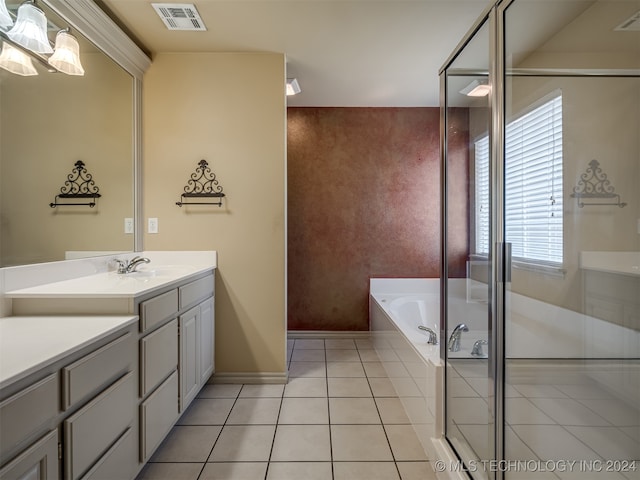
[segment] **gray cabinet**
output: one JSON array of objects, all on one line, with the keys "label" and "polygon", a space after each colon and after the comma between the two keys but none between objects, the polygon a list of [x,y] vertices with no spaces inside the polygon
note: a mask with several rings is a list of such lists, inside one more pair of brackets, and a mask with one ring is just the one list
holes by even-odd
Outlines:
[{"label": "gray cabinet", "polygon": [[58,431],[54,429],[23,452],[11,462],[0,470],[0,478],[4,480],[59,480],[58,442]]},{"label": "gray cabinet", "polygon": [[215,323],[213,297],[200,304],[200,322],[199,345],[200,378],[199,382],[201,387],[207,383],[214,371],[214,367]]},{"label": "gray cabinet", "polygon": [[187,408],[202,387],[210,377],[214,369],[214,320],[213,299],[209,298],[180,316],[180,391],[181,397],[180,408],[181,412]]},{"label": "gray cabinet", "polygon": [[172,371],[176,370],[178,363],[178,333],[177,320],[173,319],[168,323],[140,340],[140,383],[141,397],[145,397],[149,393],[164,380],[165,380]]},{"label": "gray cabinet", "polygon": [[53,373],[23,389],[0,403],[0,459],[3,464],[5,459],[11,458],[29,445],[37,437],[53,429],[56,425],[56,419],[59,413],[59,377],[57,373]]},{"label": "gray cabinet", "polygon": [[[63,424],[64,438],[64,479],[69,480],[75,480],[79,478],[106,453],[114,442],[133,425],[134,417],[135,379],[133,373],[129,373],[123,377],[74,414],[65,420]],[[135,455],[128,460],[135,459]]]},{"label": "gray cabinet", "polygon": [[140,445],[141,461],[146,462],[170,430],[177,419],[179,414],[178,409],[178,375],[176,370],[145,400],[140,404]]},{"label": "gray cabinet", "polygon": [[180,316],[179,324],[180,326],[180,365],[179,369],[180,377],[180,412],[184,411],[195,397],[197,395],[200,382],[199,371],[199,335],[200,311],[199,307],[195,307]]}]

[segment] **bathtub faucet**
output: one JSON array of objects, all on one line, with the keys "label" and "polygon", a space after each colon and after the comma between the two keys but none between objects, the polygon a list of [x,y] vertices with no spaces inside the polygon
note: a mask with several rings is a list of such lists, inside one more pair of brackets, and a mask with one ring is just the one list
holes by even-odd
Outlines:
[{"label": "bathtub faucet", "polygon": [[434,345],[438,345],[437,335],[436,334],[433,330],[428,327],[419,324],[418,329],[419,329],[427,333],[428,334],[428,338],[427,343],[430,344]]},{"label": "bathtub faucet", "polygon": [[481,357],[485,356],[483,350],[482,346],[488,344],[488,340],[478,340],[474,342],[473,347],[471,353],[471,355],[475,356],[479,356]]},{"label": "bathtub faucet", "polygon": [[464,324],[458,324],[454,329],[450,336],[448,343],[448,350],[452,352],[456,352],[460,350],[460,340],[462,332],[467,332],[469,331],[468,327]]}]

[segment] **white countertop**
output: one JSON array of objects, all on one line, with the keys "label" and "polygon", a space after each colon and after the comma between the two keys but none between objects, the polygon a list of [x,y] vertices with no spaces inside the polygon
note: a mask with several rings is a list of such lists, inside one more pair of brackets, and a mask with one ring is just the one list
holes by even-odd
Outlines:
[{"label": "white countertop", "polygon": [[71,354],[119,329],[137,321],[138,316],[44,316],[40,317],[8,317],[0,318],[0,388],[3,388],[66,356]]},{"label": "white countertop", "polygon": [[580,253],[580,267],[583,269],[623,275],[640,277],[640,252],[619,252],[597,251],[584,251]]},{"label": "white countertop", "polygon": [[205,272],[214,270],[217,265],[217,257],[214,252],[166,252],[141,252],[140,255],[146,256],[152,260],[149,264],[142,264],[136,272],[128,274],[119,274],[114,271],[96,273],[75,278],[49,282],[34,286],[6,291],[3,296],[10,298],[133,298],[150,292],[154,290]]}]

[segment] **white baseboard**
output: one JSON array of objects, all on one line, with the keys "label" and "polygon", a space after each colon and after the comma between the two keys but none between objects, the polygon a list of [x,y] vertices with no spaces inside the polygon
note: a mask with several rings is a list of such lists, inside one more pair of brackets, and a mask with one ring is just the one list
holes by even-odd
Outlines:
[{"label": "white baseboard", "polygon": [[216,372],[208,383],[219,384],[286,384],[288,380],[288,372],[253,372],[245,373],[223,372],[220,373]]},{"label": "white baseboard", "polygon": [[290,330],[286,333],[289,339],[305,339],[328,338],[347,338],[366,339],[370,338],[370,331],[302,331]]}]

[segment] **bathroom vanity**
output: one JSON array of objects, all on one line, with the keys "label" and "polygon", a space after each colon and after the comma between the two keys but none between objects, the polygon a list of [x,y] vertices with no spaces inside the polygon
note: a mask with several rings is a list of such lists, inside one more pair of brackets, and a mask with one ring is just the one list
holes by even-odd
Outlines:
[{"label": "bathroom vanity", "polygon": [[3,295],[12,301],[13,316],[0,319],[0,478],[83,479],[134,478],[156,449],[214,371],[214,288],[215,252],[144,252],[152,261],[135,273],[121,274],[110,271],[8,291]]}]

